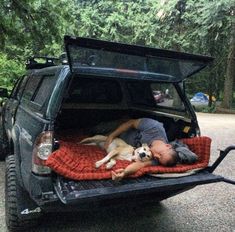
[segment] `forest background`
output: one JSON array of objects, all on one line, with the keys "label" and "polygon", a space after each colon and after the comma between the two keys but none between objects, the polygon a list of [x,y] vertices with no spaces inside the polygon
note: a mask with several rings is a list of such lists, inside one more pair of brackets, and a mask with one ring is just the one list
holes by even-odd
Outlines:
[{"label": "forest background", "polygon": [[148,46],[168,49],[212,56],[215,60],[211,66],[201,73],[186,80],[186,89],[189,96],[199,91],[209,94],[210,98],[208,112],[216,109],[212,102],[212,95],[220,102],[220,109],[235,109],[235,0],[137,0],[133,1],[85,0],[0,0],[0,87],[7,87],[10,92],[16,79],[25,73],[25,63],[28,57],[38,55],[59,57],[64,50],[63,43],[63,35],[72,35]]}]

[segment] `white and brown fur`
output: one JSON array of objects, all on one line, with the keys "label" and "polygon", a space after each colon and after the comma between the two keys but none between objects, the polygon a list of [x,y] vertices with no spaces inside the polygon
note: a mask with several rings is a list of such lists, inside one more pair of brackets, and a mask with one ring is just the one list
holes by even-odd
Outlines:
[{"label": "white and brown fur", "polygon": [[[116,164],[116,160],[138,161],[146,161],[152,159],[152,154],[147,144],[144,144],[140,147],[135,149],[134,147],[126,143],[126,142],[119,138],[115,138],[105,151],[108,153],[104,158],[100,160],[95,163],[95,167],[98,168],[105,163],[106,163],[106,169],[110,169]],[[86,138],[81,141],[80,143],[90,145],[96,145],[104,149],[104,145],[107,138],[107,136],[99,135],[94,135],[96,136]]]}]

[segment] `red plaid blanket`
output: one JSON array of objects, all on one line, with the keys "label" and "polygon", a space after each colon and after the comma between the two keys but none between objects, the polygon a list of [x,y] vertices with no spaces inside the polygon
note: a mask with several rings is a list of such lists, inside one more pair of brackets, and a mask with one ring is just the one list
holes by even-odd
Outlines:
[{"label": "red plaid blanket", "polygon": [[[47,161],[46,160],[46,165],[56,172],[65,177],[76,180],[110,179],[111,177],[111,170],[107,170],[104,165],[97,169],[95,167],[95,162],[103,158],[106,154],[106,152],[100,148],[96,146],[83,145],[79,144],[80,139],[81,141],[81,136],[73,136],[71,137],[63,138],[60,142],[60,148],[51,154]],[[180,173],[195,169],[207,167],[209,162],[210,155],[210,151],[211,139],[207,137],[197,137],[193,138],[189,138],[180,140],[189,146],[190,149],[198,155],[199,159],[196,163],[191,165],[185,164],[179,164],[174,167],[155,166],[145,167],[129,177],[137,177],[149,173]],[[118,160],[116,165],[111,169],[114,170],[121,168],[125,168],[131,162]]]}]

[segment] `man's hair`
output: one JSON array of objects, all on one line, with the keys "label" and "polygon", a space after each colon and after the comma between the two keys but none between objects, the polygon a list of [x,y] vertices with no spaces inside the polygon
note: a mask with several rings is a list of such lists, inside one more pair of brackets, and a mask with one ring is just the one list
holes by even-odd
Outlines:
[{"label": "man's hair", "polygon": [[173,149],[172,148],[172,153],[169,155],[171,155],[171,159],[168,159],[165,165],[166,166],[171,167],[176,165],[178,161],[178,157],[177,152]]}]

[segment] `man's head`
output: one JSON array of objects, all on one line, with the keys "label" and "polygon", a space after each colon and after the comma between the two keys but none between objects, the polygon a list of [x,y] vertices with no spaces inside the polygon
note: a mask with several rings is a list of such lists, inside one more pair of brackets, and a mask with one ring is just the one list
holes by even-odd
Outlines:
[{"label": "man's head", "polygon": [[151,148],[150,148],[152,153],[154,157],[158,159],[159,163],[164,166],[175,166],[178,160],[178,157],[176,152],[171,145],[164,142],[160,140],[156,140],[151,144]]}]

